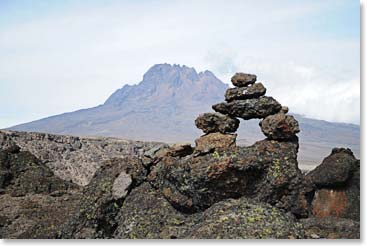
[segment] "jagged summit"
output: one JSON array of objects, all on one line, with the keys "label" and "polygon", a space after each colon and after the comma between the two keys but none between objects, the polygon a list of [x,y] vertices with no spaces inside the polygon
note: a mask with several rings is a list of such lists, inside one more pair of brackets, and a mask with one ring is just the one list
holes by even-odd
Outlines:
[{"label": "jagged summit", "polygon": [[153,97],[155,102],[171,102],[173,97],[177,103],[182,100],[188,101],[188,99],[194,100],[211,100],[211,97],[216,96],[218,92],[226,88],[226,86],[212,73],[208,71],[197,73],[195,69],[184,65],[156,64],[149,69],[143,76],[143,80],[136,85],[125,85],[110,96],[105,103],[105,105],[112,105],[121,106],[126,100],[127,95],[138,103],[146,101],[152,102],[149,100]]}]

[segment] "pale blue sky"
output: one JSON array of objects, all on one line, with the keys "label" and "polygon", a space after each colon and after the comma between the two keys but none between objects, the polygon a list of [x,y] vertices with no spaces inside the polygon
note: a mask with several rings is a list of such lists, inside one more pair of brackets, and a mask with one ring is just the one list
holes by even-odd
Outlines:
[{"label": "pale blue sky", "polygon": [[85,1],[68,0],[60,1],[34,1],[0,0],[0,128],[6,127],[52,115],[102,104],[111,93],[125,84],[138,83],[147,69],[157,63],[174,63],[195,67],[197,71],[210,70],[226,83],[235,71],[256,73],[271,95],[290,107],[291,111],[315,118],[343,122],[359,123],[360,95],[360,46],[359,1],[354,0],[252,1]]}]

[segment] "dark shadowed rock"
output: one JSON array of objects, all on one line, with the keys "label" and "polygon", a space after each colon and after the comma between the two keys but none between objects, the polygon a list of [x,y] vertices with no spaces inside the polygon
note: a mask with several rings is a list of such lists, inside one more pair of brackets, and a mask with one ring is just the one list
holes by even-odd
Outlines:
[{"label": "dark shadowed rock", "polygon": [[350,149],[339,148],[335,148],[330,155],[323,160],[322,164],[317,167],[306,176],[306,179],[314,189],[312,193],[313,198],[311,204],[311,211],[313,216],[318,217],[337,217],[348,218],[359,221],[360,217],[360,163],[354,156]]},{"label": "dark shadowed rock", "polygon": [[295,137],[296,133],[300,132],[299,126],[297,121],[294,117],[290,115],[286,115],[283,113],[276,113],[278,114],[268,116],[259,123],[259,124],[264,135],[270,139],[278,140],[282,140],[291,139]]},{"label": "dark shadowed rock", "polygon": [[103,166],[97,172],[89,184],[84,188],[78,212],[69,219],[68,223],[64,225],[58,236],[60,238],[111,238],[114,231],[117,225],[116,216],[120,209],[126,196],[130,191],[134,187],[144,181],[147,171],[143,166],[139,158],[129,156],[122,159],[117,158],[105,162]]},{"label": "dark shadowed rock", "polygon": [[174,144],[170,146],[169,145],[169,149],[168,154],[174,157],[178,157],[176,156],[183,157],[192,154],[194,150],[191,145],[192,144]]},{"label": "dark shadowed rock", "polygon": [[114,238],[139,239],[147,239],[170,238],[178,238],[182,231],[186,231],[188,227],[192,227],[193,223],[186,221],[186,216],[177,211],[161,194],[151,187],[148,183],[145,183],[132,191],[125,201],[117,217],[118,224],[119,224],[114,234]]},{"label": "dark shadowed rock", "polygon": [[237,87],[245,87],[256,82],[257,76],[252,74],[240,73],[236,73],[231,79],[232,84]]},{"label": "dark shadowed rock", "polygon": [[196,147],[195,148],[195,152],[198,153],[207,153],[216,151],[220,151],[234,149],[236,145],[236,140],[237,134],[231,134],[213,133],[209,133],[209,134],[201,136],[201,137],[195,140]]},{"label": "dark shadowed rock", "polygon": [[339,186],[343,186],[351,176],[353,172],[356,168],[358,164],[356,159],[350,149],[338,148],[334,148],[329,156],[324,159],[322,163],[313,170],[307,174],[307,179],[311,181],[315,185],[319,188],[323,188],[328,187],[334,188]]},{"label": "dark shadowed rock", "polygon": [[311,239],[320,239],[324,238],[329,239],[360,239],[360,224],[359,222],[348,219],[329,217],[327,218],[310,218],[299,220],[302,224],[305,231],[305,237]]},{"label": "dark shadowed rock", "polygon": [[229,116],[218,113],[206,113],[199,115],[199,116],[195,121],[197,128],[201,129],[205,133],[221,132],[222,133],[232,133],[236,131],[238,129],[240,121],[238,119],[230,117]]},{"label": "dark shadowed rock", "polygon": [[[23,196],[31,194],[50,194],[56,192],[65,192],[69,189],[76,189],[78,186],[70,182],[61,179],[55,176],[51,170],[37,159],[35,156],[28,152],[24,151],[19,151],[19,147],[15,147],[16,145],[12,147],[4,150],[0,150],[0,189],[3,189],[5,193],[8,193],[12,196]],[[18,151],[14,152],[15,149]]]},{"label": "dark shadowed rock", "polygon": [[55,176],[52,171],[41,162],[34,156],[28,152],[18,150],[14,151],[15,147],[0,149],[0,238],[55,238],[57,232],[60,226],[67,221],[68,217],[75,212],[80,196],[80,188],[71,182],[65,181]]},{"label": "dark shadowed rock", "polygon": [[250,99],[231,101],[233,102],[224,102],[216,104],[211,107],[217,112],[235,117],[241,118],[245,120],[257,118],[259,119],[264,118],[270,115],[278,113],[281,109],[281,105],[272,97],[262,96],[263,97]]},{"label": "dark shadowed rock", "polygon": [[266,94],[266,89],[263,85],[262,83],[256,83],[252,85],[247,87],[239,87],[231,88],[227,89],[226,93],[225,94],[225,99],[228,103],[234,100],[238,100],[256,98],[257,98]]},{"label": "dark shadowed rock", "polygon": [[196,156],[194,155],[181,158],[167,157],[162,159],[153,169],[148,178],[152,185],[160,190],[172,205],[180,210],[185,212],[202,211],[217,202],[227,198],[237,198],[243,196],[261,201],[267,202],[277,207],[291,211],[298,215],[303,216],[307,215],[305,203],[299,195],[299,191],[302,181],[302,175],[297,165],[297,156],[298,142],[282,142],[263,140],[249,147],[236,148],[235,150],[219,151],[209,154]]}]

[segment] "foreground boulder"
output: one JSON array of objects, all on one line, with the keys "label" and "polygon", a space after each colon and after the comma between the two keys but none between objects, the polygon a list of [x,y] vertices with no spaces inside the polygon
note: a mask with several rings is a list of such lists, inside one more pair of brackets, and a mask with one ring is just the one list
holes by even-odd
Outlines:
[{"label": "foreground boulder", "polygon": [[64,225],[58,236],[60,238],[80,238],[84,239],[93,238],[111,238],[117,224],[116,217],[127,195],[134,186],[138,185],[144,181],[147,171],[142,164],[141,160],[135,157],[116,158],[105,162],[101,169],[99,169],[89,184],[84,188],[79,207],[78,212],[69,219],[68,223]]},{"label": "foreground boulder", "polygon": [[228,198],[237,198],[242,196],[271,204],[275,206],[295,213],[301,216],[306,214],[306,201],[299,201],[304,199],[298,195],[303,176],[297,165],[297,159],[298,142],[281,142],[264,140],[256,143],[252,146],[237,148],[233,150],[215,152],[197,156],[193,155],[182,158],[167,157],[162,159],[153,169],[148,178],[152,185],[161,191],[168,201],[179,210],[185,212],[191,212],[202,211],[219,201]]},{"label": "foreground boulder", "polygon": [[331,154],[323,160],[322,164],[317,167],[306,176],[307,181],[313,186],[311,209],[313,216],[318,217],[337,217],[353,219],[359,221],[360,213],[360,165],[359,160],[356,159],[350,149],[338,148],[334,148]]},{"label": "foreground boulder", "polygon": [[235,117],[241,118],[245,120],[252,119],[261,119],[273,114],[275,114],[281,110],[282,106],[272,97],[263,96],[259,98],[248,99],[244,100],[238,100],[230,102],[224,102],[216,104],[211,107],[217,112]]},{"label": "foreground boulder", "polygon": [[360,239],[360,223],[356,221],[349,219],[330,217],[324,218],[310,218],[299,220],[304,229],[305,234],[305,238],[314,239]]},{"label": "foreground boulder", "polygon": [[227,133],[232,133],[236,131],[238,129],[240,121],[238,119],[234,118],[218,113],[206,113],[199,115],[199,116],[195,121],[197,128],[202,129],[204,133],[208,133],[219,132],[224,134]]},{"label": "foreground boulder", "polygon": [[54,175],[52,171],[31,154],[25,151],[21,151],[19,147],[9,143],[1,147],[0,152],[0,238],[55,238],[60,226],[67,221],[69,215],[75,213],[80,199],[80,187],[70,182],[62,180]]},{"label": "foreground boulder", "polygon": [[115,232],[115,238],[144,239],[170,238],[207,239],[250,239],[273,238],[304,238],[304,233],[301,224],[297,223],[294,217],[280,210],[263,203],[255,203],[244,198],[238,199],[231,199],[219,202],[214,205],[202,213],[190,214],[184,214],[178,211],[157,191],[145,183],[132,192],[125,202],[118,216],[119,225]]}]

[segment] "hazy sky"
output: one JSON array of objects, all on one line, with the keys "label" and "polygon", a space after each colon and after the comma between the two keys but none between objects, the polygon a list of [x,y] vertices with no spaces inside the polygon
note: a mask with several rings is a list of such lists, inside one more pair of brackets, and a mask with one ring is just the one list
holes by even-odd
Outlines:
[{"label": "hazy sky", "polygon": [[291,0],[235,1],[231,0],[215,1],[79,1],[75,0],[51,1],[32,1],[0,0],[0,128],[6,127],[52,115],[102,104],[110,94],[127,83],[132,84],[139,83],[147,69],[157,63],[185,64],[199,71],[210,70],[226,83],[235,71],[255,73],[268,89],[268,93],[283,104],[289,106],[291,111],[315,118],[343,122],[360,123],[360,46],[359,1],[317,0]]}]

